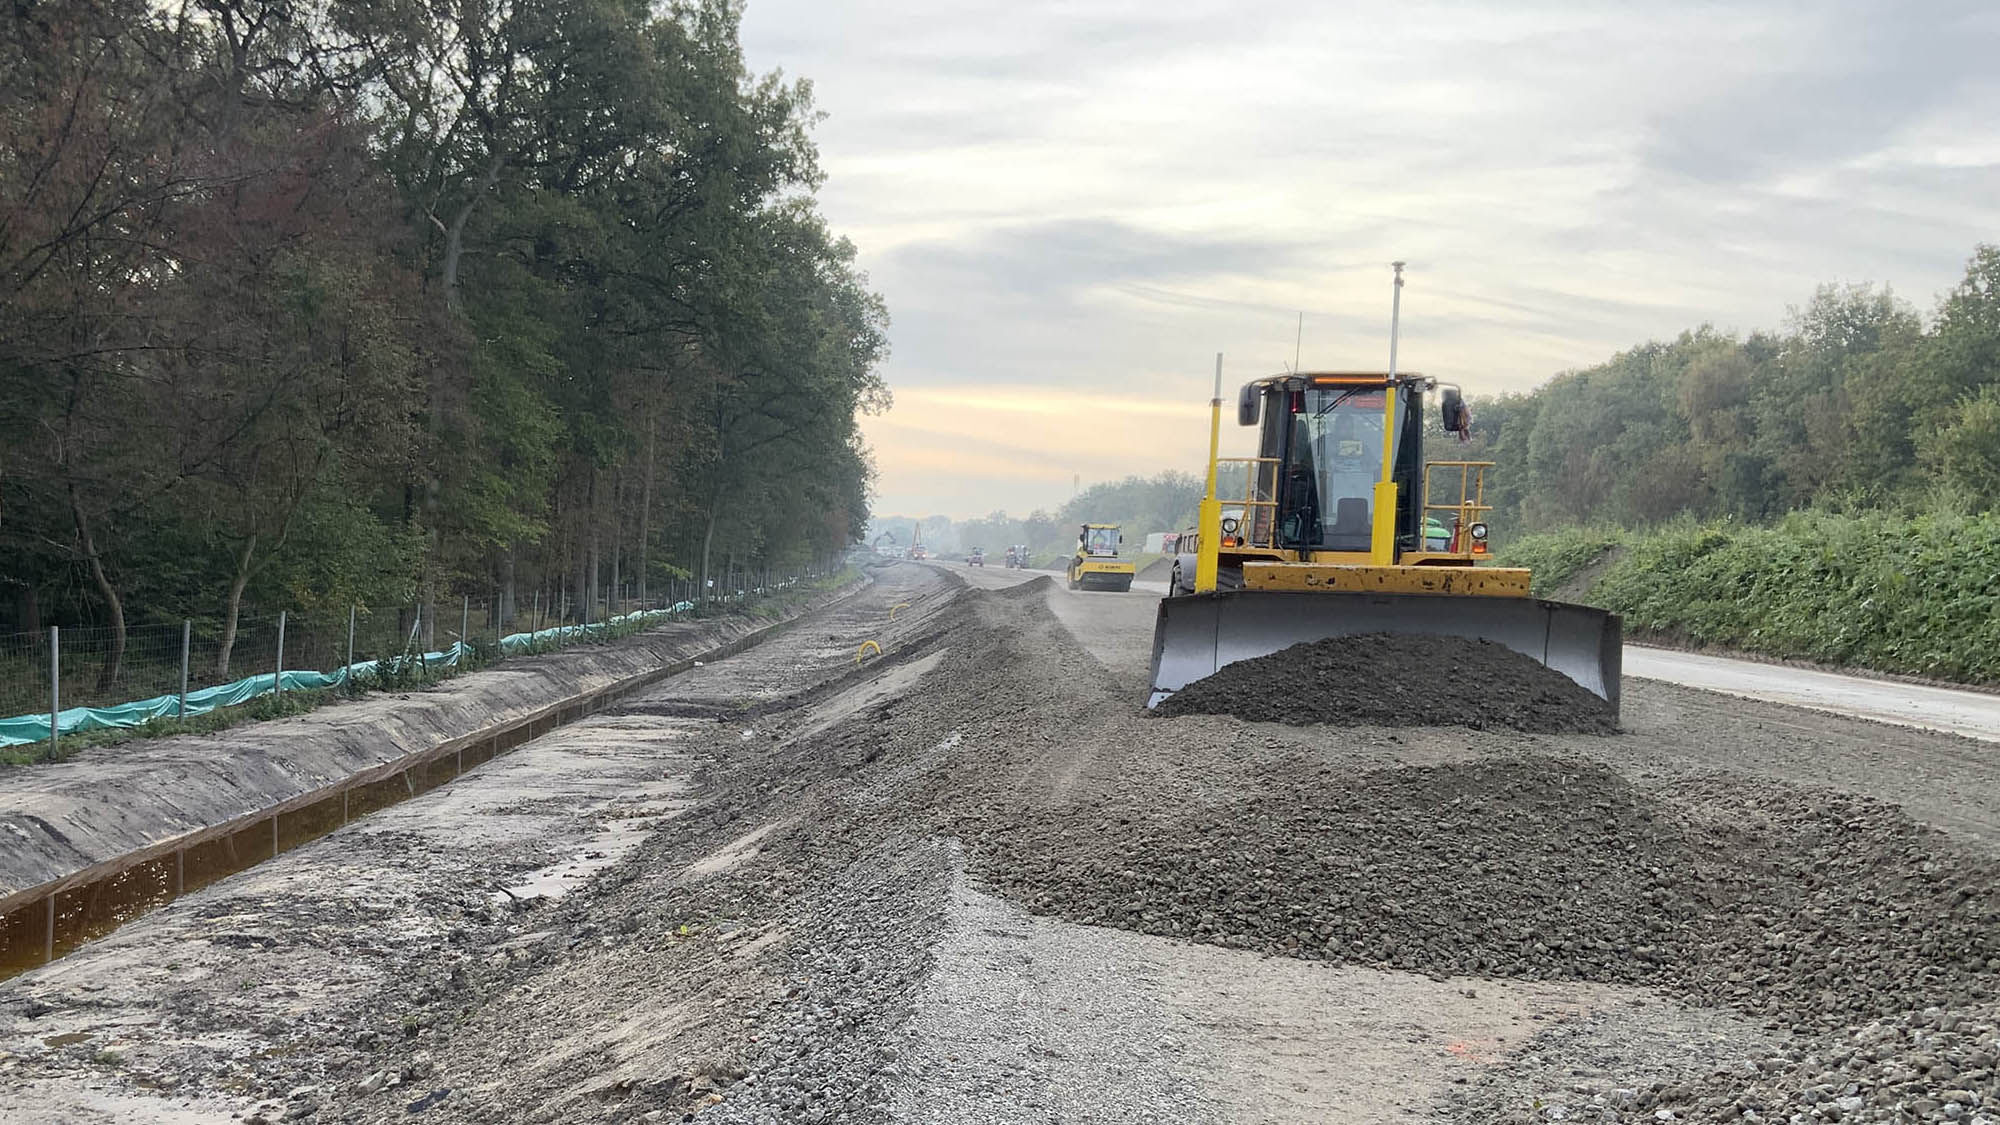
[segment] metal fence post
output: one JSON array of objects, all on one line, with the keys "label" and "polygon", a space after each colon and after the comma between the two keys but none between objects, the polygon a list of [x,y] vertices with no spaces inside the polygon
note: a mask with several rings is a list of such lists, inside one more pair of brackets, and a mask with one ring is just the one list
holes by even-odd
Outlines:
[{"label": "metal fence post", "polygon": [[342,666],[351,679],[354,660],[354,648],[356,624],[357,608],[351,604],[347,634],[346,657],[346,663]]},{"label": "metal fence post", "polygon": [[49,629],[51,691],[50,714],[50,741],[48,755],[51,759],[57,754],[59,734],[60,685],[59,627],[52,625]]},{"label": "metal fence post", "polygon": [[186,699],[188,690],[191,646],[191,620],[184,619],[181,652],[180,682],[177,712],[177,718],[186,718]]},{"label": "metal fence post", "polygon": [[461,664],[465,656],[469,641],[469,595],[463,595],[462,600],[462,608],[461,629],[459,635],[457,658],[453,664]]},{"label": "metal fence post", "polygon": [[284,645],[287,617],[287,611],[281,610],[278,622],[276,652],[276,666],[274,678],[274,694],[281,694],[283,690],[282,678],[284,658]]}]

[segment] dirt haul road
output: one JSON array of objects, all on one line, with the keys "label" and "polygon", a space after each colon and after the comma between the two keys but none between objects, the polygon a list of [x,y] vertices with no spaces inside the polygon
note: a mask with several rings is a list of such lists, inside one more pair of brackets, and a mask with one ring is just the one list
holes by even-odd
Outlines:
[{"label": "dirt haul road", "polygon": [[[1147,594],[1066,593],[1057,583],[904,564],[882,567],[872,587],[757,648],[675,679],[437,790],[175,903],[62,961],[0,985],[0,1118],[28,1121],[700,1121],[1011,1122],[2000,1121],[1995,989],[2000,986],[2000,775],[1984,745],[1639,681],[1627,685],[1624,734],[1551,736],[1445,727],[1302,727],[1140,712],[1154,602]],[[873,638],[887,655],[856,668],[854,647]]]}]

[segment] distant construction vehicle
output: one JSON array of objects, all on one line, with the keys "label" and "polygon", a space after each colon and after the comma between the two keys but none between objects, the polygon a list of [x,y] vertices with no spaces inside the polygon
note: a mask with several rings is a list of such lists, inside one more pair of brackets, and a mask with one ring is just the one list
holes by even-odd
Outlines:
[{"label": "distant construction vehicle", "polygon": [[[1389,371],[1294,372],[1254,380],[1240,389],[1238,423],[1261,427],[1257,457],[1220,458],[1221,356],[1217,356],[1207,487],[1195,533],[1196,557],[1181,557],[1182,584],[1193,561],[1192,591],[1176,588],[1159,604],[1148,706],[1229,664],[1331,637],[1373,633],[1443,634],[1488,640],[1528,655],[1618,706],[1622,644],[1621,619],[1601,609],[1532,598],[1528,569],[1490,566],[1485,481],[1492,462],[1425,459],[1423,414],[1424,394],[1439,389],[1442,429],[1466,440],[1472,419],[1458,388],[1395,367],[1403,263],[1396,263]],[[1217,496],[1217,465],[1242,463],[1247,495],[1225,501]]]},{"label": "distant construction vehicle", "polygon": [[1118,524],[1081,524],[1076,550],[1068,565],[1068,583],[1070,590],[1085,589],[1129,591],[1136,573],[1136,563],[1118,557],[1123,535]]},{"label": "distant construction vehicle", "polygon": [[985,567],[985,558],[983,549],[978,547],[972,547],[966,556],[967,567],[974,566]]}]

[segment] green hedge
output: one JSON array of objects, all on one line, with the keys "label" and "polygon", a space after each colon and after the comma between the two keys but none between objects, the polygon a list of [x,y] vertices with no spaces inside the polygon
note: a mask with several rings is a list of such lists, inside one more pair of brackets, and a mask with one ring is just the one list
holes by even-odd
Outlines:
[{"label": "green hedge", "polygon": [[[1820,662],[1978,683],[2000,682],[2000,515],[1836,513],[1803,510],[1769,526],[1680,522],[1656,530],[1612,535],[1626,550],[1598,577],[1582,600],[1622,614],[1628,634]],[[1551,569],[1550,583],[1537,574],[1537,592],[1553,589],[1608,549],[1606,532],[1583,530],[1524,538],[1500,554],[1503,561]]]}]

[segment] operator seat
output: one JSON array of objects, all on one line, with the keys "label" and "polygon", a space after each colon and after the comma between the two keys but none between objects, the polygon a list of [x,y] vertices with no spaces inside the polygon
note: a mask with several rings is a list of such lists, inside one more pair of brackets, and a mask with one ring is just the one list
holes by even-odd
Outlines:
[{"label": "operator seat", "polygon": [[[1361,497],[1342,497],[1336,501],[1335,520],[1327,535],[1329,545],[1338,550],[1366,549],[1372,538],[1372,526],[1370,520],[1370,501]],[[1359,546],[1354,545],[1357,538],[1360,542]]]}]

